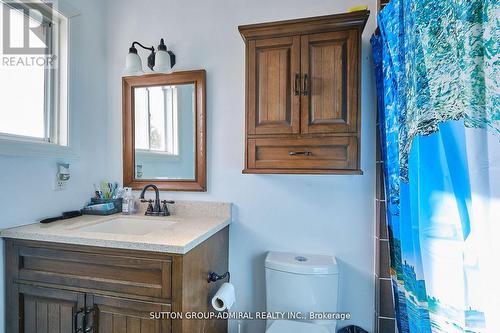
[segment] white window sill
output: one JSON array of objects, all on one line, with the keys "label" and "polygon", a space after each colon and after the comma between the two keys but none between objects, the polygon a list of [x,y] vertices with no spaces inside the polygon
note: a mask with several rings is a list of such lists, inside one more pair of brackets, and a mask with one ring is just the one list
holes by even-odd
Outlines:
[{"label": "white window sill", "polygon": [[0,155],[11,156],[23,156],[21,157],[29,156],[49,158],[55,158],[62,157],[76,159],[79,157],[74,148],[70,146],[63,146],[51,143],[38,141],[8,139],[4,138],[0,138]]},{"label": "white window sill", "polygon": [[146,162],[149,161],[180,161],[180,156],[179,154],[175,155],[162,152],[155,151],[141,150],[137,149],[139,150],[135,150],[136,158],[136,160],[139,159]]}]

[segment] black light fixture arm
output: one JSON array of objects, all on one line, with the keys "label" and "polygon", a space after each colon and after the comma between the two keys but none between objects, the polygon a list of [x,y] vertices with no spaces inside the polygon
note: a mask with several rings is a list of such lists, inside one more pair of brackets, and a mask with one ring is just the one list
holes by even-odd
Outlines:
[{"label": "black light fixture arm", "polygon": [[154,47],[147,47],[136,41],[135,40],[132,44],[131,48],[129,50],[130,53],[134,53],[137,54],[137,49],[134,45],[138,45],[144,49],[152,51],[151,52],[151,53],[148,57],[148,67],[152,70],[154,69],[155,63],[155,51]]},{"label": "black light fixture arm", "polygon": [[134,41],[132,44],[131,50],[132,48],[136,50],[135,45],[138,45],[144,49],[152,51],[154,51],[154,47],[147,47],[141,44],[140,42]]}]

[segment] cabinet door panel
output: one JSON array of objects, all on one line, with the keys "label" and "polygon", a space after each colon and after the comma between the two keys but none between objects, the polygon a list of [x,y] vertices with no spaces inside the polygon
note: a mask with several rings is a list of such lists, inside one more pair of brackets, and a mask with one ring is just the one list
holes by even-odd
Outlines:
[{"label": "cabinet door panel", "polygon": [[[28,333],[69,333],[74,332],[74,314],[85,306],[85,294],[68,291],[25,285],[16,285],[17,295],[17,305],[15,311],[19,314],[13,318],[19,318],[19,322],[15,323],[8,323],[9,327],[13,328],[13,332]],[[82,316],[79,316],[77,326],[82,327]]]},{"label": "cabinet door panel", "polygon": [[302,133],[349,133],[356,132],[358,128],[358,96],[357,92],[358,82],[358,36],[356,30],[305,35],[301,38],[303,85],[302,110]]},{"label": "cabinet door panel", "polygon": [[274,38],[249,42],[248,67],[248,128],[249,134],[265,134],[298,133],[300,129],[299,103],[301,99],[295,93],[300,67],[300,37],[294,37]]},{"label": "cabinet door panel", "polygon": [[165,317],[164,319],[150,319],[150,312],[171,312],[171,305],[167,304],[126,299],[114,297],[97,295],[87,295],[87,305],[95,310],[94,315],[87,325],[96,327],[95,332],[102,333],[167,333],[171,333],[171,320]]}]

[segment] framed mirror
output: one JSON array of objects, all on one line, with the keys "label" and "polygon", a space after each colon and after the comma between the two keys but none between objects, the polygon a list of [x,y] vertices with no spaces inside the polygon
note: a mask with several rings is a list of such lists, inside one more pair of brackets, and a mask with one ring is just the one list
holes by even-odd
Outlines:
[{"label": "framed mirror", "polygon": [[123,78],[123,178],[124,186],[141,189],[146,185],[152,183],[157,185],[159,189],[177,191],[206,191],[206,126],[205,109],[206,75],[204,70],[197,70],[164,74],[153,74]]}]

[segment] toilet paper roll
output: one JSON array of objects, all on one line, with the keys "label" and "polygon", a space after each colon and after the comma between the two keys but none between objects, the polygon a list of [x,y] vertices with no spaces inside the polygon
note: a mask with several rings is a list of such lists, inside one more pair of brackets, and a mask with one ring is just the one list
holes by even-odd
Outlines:
[{"label": "toilet paper roll", "polygon": [[235,301],[235,290],[233,284],[229,283],[223,283],[212,299],[211,303],[213,307],[216,311],[223,311],[228,310],[234,305]]}]

